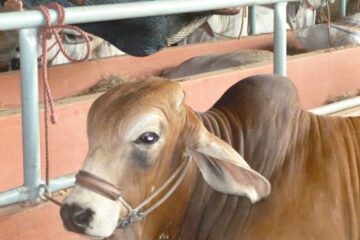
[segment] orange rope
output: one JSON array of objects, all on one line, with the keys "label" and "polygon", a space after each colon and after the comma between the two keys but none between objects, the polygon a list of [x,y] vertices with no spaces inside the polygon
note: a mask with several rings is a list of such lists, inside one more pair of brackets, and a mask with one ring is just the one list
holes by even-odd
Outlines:
[{"label": "orange rope", "polygon": [[[77,27],[74,26],[64,25],[65,19],[65,13],[64,8],[60,5],[56,3],[51,3],[46,6],[39,6],[38,9],[44,17],[46,22],[46,26],[40,28],[41,43],[42,55],[41,57],[42,69],[41,73],[44,84],[44,115],[45,137],[45,158],[46,162],[45,175],[46,186],[49,186],[49,168],[50,164],[49,159],[49,148],[48,125],[48,105],[50,109],[51,123],[54,124],[56,123],[56,117],[54,107],[54,102],[50,87],[48,80],[48,53],[47,40],[51,39],[53,35],[55,38],[55,43],[50,48],[50,49],[56,44],[58,44],[60,52],[71,62],[80,62],[88,59],[91,49],[90,42],[89,38],[86,33]],[[87,48],[86,54],[83,58],[79,59],[75,59],[70,56],[66,51],[63,45],[62,38],[59,34],[60,29],[69,29],[77,32],[84,38]],[[58,20],[57,24],[53,25],[51,23],[51,19],[49,9],[52,9],[56,11],[58,16]],[[46,190],[44,194],[46,198],[56,203],[56,200],[52,199],[49,192]],[[55,57],[59,54],[57,53]]]}]

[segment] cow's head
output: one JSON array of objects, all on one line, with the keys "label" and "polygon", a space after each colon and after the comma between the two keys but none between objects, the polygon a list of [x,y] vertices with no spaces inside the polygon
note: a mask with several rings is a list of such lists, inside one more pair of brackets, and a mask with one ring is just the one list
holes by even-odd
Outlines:
[{"label": "cow's head", "polygon": [[[188,156],[192,156],[189,161],[193,161],[200,170],[205,181],[215,189],[221,192],[248,197],[253,203],[268,195],[270,191],[270,186],[267,180],[250,168],[238,153],[229,145],[207,131],[198,117],[191,109],[184,104],[184,93],[179,84],[165,79],[154,78],[146,81],[123,84],[100,97],[92,106],[88,118],[88,129],[89,151],[82,170],[121,189],[121,196],[132,206],[136,206],[160,187],[182,164]],[[115,230],[118,220],[127,214],[127,209],[122,201],[115,201],[80,184],[76,186],[69,196],[65,199],[61,214],[64,224],[68,230],[82,233],[99,238],[109,236]]]},{"label": "cow's head", "polygon": [[147,56],[155,53],[164,48],[172,45],[183,39],[200,26],[208,19],[207,15],[202,14],[182,14],[162,16],[146,17],[111,21],[107,22],[102,22],[87,24],[78,24],[79,27],[88,32],[103,38],[122,51],[133,56]]}]

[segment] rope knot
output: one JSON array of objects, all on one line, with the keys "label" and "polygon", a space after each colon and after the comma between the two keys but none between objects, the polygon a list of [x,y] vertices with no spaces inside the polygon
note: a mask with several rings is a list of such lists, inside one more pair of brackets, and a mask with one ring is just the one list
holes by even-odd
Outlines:
[{"label": "rope knot", "polygon": [[[86,33],[79,28],[74,26],[64,25],[65,21],[65,12],[64,7],[57,3],[51,3],[46,6],[42,5],[38,6],[38,9],[42,14],[45,20],[46,25],[40,28],[41,44],[42,54],[41,58],[42,68],[42,78],[44,82],[44,89],[45,93],[44,100],[44,110],[46,115],[47,107],[48,103],[50,107],[51,117],[51,123],[54,124],[56,123],[56,119],[54,107],[54,102],[52,94],[50,88],[48,80],[48,75],[47,66],[48,62],[47,51],[48,53],[47,41],[55,37],[55,42],[59,47],[59,51],[71,62],[79,62],[87,60],[90,54],[91,49],[90,42],[89,38]],[[80,59],[76,59],[71,56],[67,53],[63,44],[63,40],[59,32],[64,29],[69,29],[79,33],[85,41],[87,51],[84,57]],[[53,26],[51,22],[51,17],[49,9],[55,10],[58,17],[58,21]]]},{"label": "rope knot", "polygon": [[41,27],[40,30],[40,35],[45,39],[49,40],[51,39],[53,34],[51,29],[43,27]]}]

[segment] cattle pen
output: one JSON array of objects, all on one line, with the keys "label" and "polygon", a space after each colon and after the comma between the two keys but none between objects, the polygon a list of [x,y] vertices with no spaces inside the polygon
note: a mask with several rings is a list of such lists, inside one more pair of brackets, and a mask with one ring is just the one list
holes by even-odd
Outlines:
[{"label": "cattle pen", "polygon": [[[174,47],[145,58],[137,58],[129,56],[123,56],[53,67],[49,69],[50,81],[55,96],[59,120],[58,124],[50,127],[50,142],[53,147],[50,153],[52,157],[52,179],[48,187],[50,192],[56,192],[73,186],[75,180],[74,174],[80,167],[87,149],[85,123],[87,112],[91,104],[100,94],[79,95],[102,78],[112,75],[124,75],[133,80],[139,80],[154,75],[159,75],[163,69],[176,66],[191,57],[210,52],[217,53],[234,51],[240,49],[272,49],[273,43],[274,62],[268,61],[247,66],[187,77],[179,80],[187,93],[187,101],[195,110],[204,111],[230,86],[240,79],[259,73],[274,73],[289,76],[297,86],[303,107],[309,109],[318,114],[337,114],[348,109],[355,109],[352,114],[359,114],[360,98],[356,97],[322,107],[328,98],[338,96],[360,88],[360,68],[360,58],[350,58],[350,56],[360,56],[360,46],[350,46],[337,49],[306,53],[287,57],[287,33],[285,28],[286,14],[286,1],[278,0],[200,0],[192,1],[190,6],[188,0],[166,0],[158,1],[129,3],[88,7],[77,7],[66,9],[66,23],[71,24],[191,12],[196,12],[240,6],[248,6],[274,4],[274,34],[251,36],[242,39],[184,47]],[[44,162],[42,158],[44,143],[41,137],[43,122],[39,115],[43,110],[39,103],[39,90],[37,53],[38,35],[37,28],[44,25],[45,21],[39,11],[25,11],[27,12],[0,13],[0,31],[19,30],[19,38],[21,54],[21,70],[7,73],[0,73],[0,157],[1,168],[0,185],[0,229],[0,239],[83,239],[65,231],[59,219],[57,208],[47,202],[36,204],[42,201]],[[345,15],[346,1],[340,0],[341,15]],[[57,20],[56,11],[51,11],[51,20],[54,24]],[[50,226],[40,226],[47,219]],[[250,24],[253,34],[257,30]],[[252,7],[250,11],[256,11],[256,7]]]}]

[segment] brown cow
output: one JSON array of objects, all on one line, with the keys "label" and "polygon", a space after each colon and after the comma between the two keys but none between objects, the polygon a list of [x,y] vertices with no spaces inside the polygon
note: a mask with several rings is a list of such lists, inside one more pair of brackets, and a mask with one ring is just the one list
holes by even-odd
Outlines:
[{"label": "brown cow", "polygon": [[[347,118],[318,116],[300,109],[296,91],[292,83],[284,77],[269,75],[261,75],[248,78],[232,86],[207,113],[196,113],[183,102],[184,94],[178,83],[157,78],[146,81],[121,84],[98,99],[91,108],[88,119],[89,152],[84,166],[77,179],[77,185],[64,202],[61,213],[66,229],[100,238],[110,235],[115,229],[117,219],[133,214],[128,228],[116,231],[122,239],[243,240],[329,240],[360,239],[359,219],[360,212],[359,203],[360,118]],[[131,206],[135,206],[155,193],[158,188],[161,194],[146,205],[145,211],[158,203],[163,203],[148,215],[143,216],[135,212],[126,212]],[[268,195],[270,189],[267,181],[251,169],[233,149],[242,155],[252,168],[267,178],[272,185],[271,194],[261,202],[250,204]],[[175,191],[165,201],[162,197],[171,190]],[[176,175],[178,171],[186,176],[182,179]],[[166,185],[169,178],[172,184]],[[177,190],[171,187],[178,184]],[[124,221],[120,221],[123,228]]]}]

